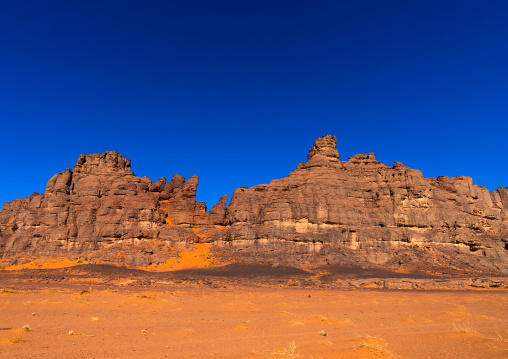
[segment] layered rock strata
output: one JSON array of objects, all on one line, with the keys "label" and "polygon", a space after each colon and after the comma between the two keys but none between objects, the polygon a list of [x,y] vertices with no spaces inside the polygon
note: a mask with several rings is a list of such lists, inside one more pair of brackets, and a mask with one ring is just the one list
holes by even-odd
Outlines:
[{"label": "layered rock strata", "polygon": [[73,170],[67,169],[51,178],[44,193],[6,203],[0,213],[0,255],[4,265],[40,258],[69,257],[140,266],[160,264],[175,256],[175,248],[198,243],[210,243],[217,257],[231,255],[240,260],[278,262],[295,265],[352,264],[426,268],[434,270],[455,268],[464,271],[486,271],[508,274],[508,188],[502,187],[490,193],[485,187],[475,185],[469,176],[424,178],[421,172],[397,162],[391,167],[378,162],[372,153],[352,156],[348,161],[341,161],[334,136],[326,135],[315,141],[309,152],[308,159],[286,177],[253,187],[235,189],[228,207],[226,195],[208,212],[204,203],[195,200],[198,178],[193,176],[187,180],[176,174],[168,183],[164,177],[154,183],[150,179],[137,177],[130,171],[130,161],[116,152],[80,156]]}]

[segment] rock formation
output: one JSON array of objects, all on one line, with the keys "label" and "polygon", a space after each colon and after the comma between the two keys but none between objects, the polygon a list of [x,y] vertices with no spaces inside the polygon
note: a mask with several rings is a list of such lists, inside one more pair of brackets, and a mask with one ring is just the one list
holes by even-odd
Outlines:
[{"label": "rock formation", "polygon": [[144,266],[161,264],[174,257],[174,249],[197,243],[210,243],[217,255],[231,255],[238,259],[248,261],[282,262],[293,265],[306,266],[329,264],[381,265],[393,268],[403,267],[433,270],[450,269],[508,274],[508,188],[502,187],[492,192],[473,183],[469,176],[424,178],[421,172],[397,162],[391,167],[377,161],[373,153],[353,155],[348,161],[341,161],[334,136],[326,135],[314,142],[306,163],[302,163],[286,177],[249,188],[236,188],[228,207],[226,195],[207,213],[205,204],[195,200],[199,177],[193,176],[186,181],[177,174],[168,183],[164,177],[154,183],[148,178],[135,176],[130,169],[130,161],[116,152],[80,156],[73,170],[67,169],[49,180],[44,194],[33,193],[30,197],[5,203],[0,213],[0,263],[5,266],[40,258],[84,258],[98,262]]}]

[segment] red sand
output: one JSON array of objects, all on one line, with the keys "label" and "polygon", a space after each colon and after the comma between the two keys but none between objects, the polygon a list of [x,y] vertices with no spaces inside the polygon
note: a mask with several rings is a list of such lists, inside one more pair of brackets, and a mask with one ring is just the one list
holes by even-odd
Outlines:
[{"label": "red sand", "polygon": [[[78,286],[56,284],[22,289],[0,287],[0,358],[259,358],[508,358],[508,298],[506,290],[467,291],[389,291],[292,288],[264,288],[252,286],[233,286],[214,288],[191,288],[184,285],[150,288],[138,286],[129,287],[114,285],[107,289],[103,286],[84,291]],[[29,325],[29,332],[21,328]]]}]

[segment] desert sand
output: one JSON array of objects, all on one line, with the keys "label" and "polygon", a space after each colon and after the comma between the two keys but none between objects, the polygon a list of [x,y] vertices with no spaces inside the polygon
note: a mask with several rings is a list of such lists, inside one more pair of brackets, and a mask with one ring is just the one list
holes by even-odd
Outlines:
[{"label": "desert sand", "polygon": [[508,358],[508,292],[503,289],[449,291],[354,289],[299,287],[238,283],[199,285],[192,280],[146,286],[128,279],[108,284],[67,280],[63,282],[29,282],[17,279],[11,274],[0,283],[0,358],[336,358]]}]

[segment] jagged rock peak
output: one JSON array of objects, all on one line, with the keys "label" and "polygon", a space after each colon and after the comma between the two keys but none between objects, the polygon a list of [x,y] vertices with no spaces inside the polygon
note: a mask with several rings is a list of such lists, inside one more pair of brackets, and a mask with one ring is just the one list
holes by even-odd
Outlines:
[{"label": "jagged rock peak", "polygon": [[82,173],[106,174],[122,172],[132,173],[131,170],[131,161],[115,151],[107,151],[103,153],[96,153],[88,155],[82,154],[79,157],[77,162],[74,166],[73,169],[75,173]]},{"label": "jagged rock peak", "polygon": [[335,136],[326,134],[321,137],[315,140],[313,145],[309,151],[308,160],[309,161],[316,156],[321,156],[325,157],[329,160],[335,162],[339,162],[340,160],[339,153],[337,149],[337,140]]},{"label": "jagged rock peak", "polygon": [[374,163],[376,164],[381,163],[376,160],[374,153],[370,152],[372,153],[366,154],[357,154],[349,158],[349,162],[352,163],[358,164],[363,163]]}]

